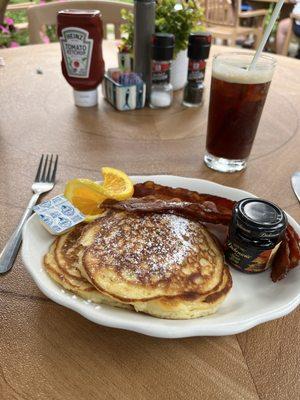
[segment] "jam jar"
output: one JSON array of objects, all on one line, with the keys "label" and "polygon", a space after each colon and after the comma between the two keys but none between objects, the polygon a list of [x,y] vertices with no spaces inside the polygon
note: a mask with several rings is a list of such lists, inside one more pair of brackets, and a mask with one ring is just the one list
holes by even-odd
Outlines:
[{"label": "jam jar", "polygon": [[233,213],[225,248],[225,257],[227,264],[245,273],[254,273],[263,272],[271,266],[273,258],[281,243],[287,224],[287,219],[285,213],[278,207],[274,204],[265,200],[253,198],[246,198],[236,203]]}]

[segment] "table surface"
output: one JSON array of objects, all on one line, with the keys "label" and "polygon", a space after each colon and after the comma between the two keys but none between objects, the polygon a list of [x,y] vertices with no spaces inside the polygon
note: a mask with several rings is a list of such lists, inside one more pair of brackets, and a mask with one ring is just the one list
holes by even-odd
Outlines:
[{"label": "table surface", "polygon": [[[0,51],[7,65],[0,69],[0,168],[0,246],[4,245],[17,223],[31,194],[30,189],[40,153],[59,153],[58,183],[50,196],[62,192],[66,180],[76,177],[99,179],[101,166],[108,165],[125,170],[129,174],[169,174],[201,178],[253,192],[258,196],[272,200],[296,218],[300,219],[300,208],[290,186],[290,175],[299,169],[300,123],[300,61],[277,56],[278,63],[247,170],[237,174],[221,174],[208,169],[203,163],[209,90],[207,85],[204,106],[199,109],[187,109],[180,106],[181,93],[176,93],[173,107],[165,111],[145,109],[135,112],[117,112],[100,97],[99,108],[83,109],[74,107],[71,89],[60,73],[60,52],[57,44],[31,46]],[[153,338],[130,332],[98,326],[72,311],[52,302],[43,295],[26,272],[19,256],[13,270],[0,278],[0,391],[2,400],[21,399],[123,399],[232,399],[297,399],[300,392],[300,378],[299,361],[300,354],[299,309],[285,317],[256,327],[239,335],[224,337],[209,337],[168,340]],[[107,65],[116,66],[116,54],[112,43],[104,42],[104,54]],[[207,68],[206,83],[210,80],[211,58]],[[231,50],[214,46],[211,53]]]}]

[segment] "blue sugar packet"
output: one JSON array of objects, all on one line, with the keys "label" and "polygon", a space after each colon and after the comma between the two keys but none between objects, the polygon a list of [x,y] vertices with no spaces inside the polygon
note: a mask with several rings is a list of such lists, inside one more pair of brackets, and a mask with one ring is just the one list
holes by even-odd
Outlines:
[{"label": "blue sugar packet", "polygon": [[62,194],[33,207],[34,212],[37,214],[43,226],[52,234],[56,235],[64,233],[71,228],[83,221],[84,221],[85,217],[82,213],[69,202]]}]

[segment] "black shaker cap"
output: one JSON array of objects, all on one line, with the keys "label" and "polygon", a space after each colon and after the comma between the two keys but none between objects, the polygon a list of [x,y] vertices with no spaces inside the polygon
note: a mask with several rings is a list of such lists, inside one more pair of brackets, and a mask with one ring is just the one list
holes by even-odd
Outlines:
[{"label": "black shaker cap", "polygon": [[173,34],[165,33],[155,33],[152,37],[152,58],[155,60],[162,61],[171,60],[173,57],[174,48],[175,44],[175,37]]},{"label": "black shaker cap", "polygon": [[253,237],[262,237],[270,238],[278,236],[287,226],[287,219],[284,212],[272,202],[261,199],[251,198],[247,198],[238,202],[235,207],[235,214],[237,218],[237,223],[239,228],[249,234]]},{"label": "black shaker cap", "polygon": [[194,32],[189,35],[188,53],[188,57],[193,60],[204,60],[208,58],[210,50],[212,38],[211,34],[208,32]]}]

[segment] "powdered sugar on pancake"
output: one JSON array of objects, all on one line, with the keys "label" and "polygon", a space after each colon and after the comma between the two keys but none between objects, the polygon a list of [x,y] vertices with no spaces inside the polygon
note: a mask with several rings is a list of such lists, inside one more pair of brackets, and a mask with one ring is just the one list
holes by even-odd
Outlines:
[{"label": "powdered sugar on pancake", "polygon": [[[203,228],[199,223],[171,214],[148,214],[141,217],[135,214],[119,213],[117,219],[115,213],[113,218],[109,216],[102,218],[93,246],[88,249],[99,262],[97,266],[109,267],[120,274],[127,281],[149,283],[155,284],[169,279],[177,269],[181,268],[184,262],[188,259],[193,262],[193,257],[199,250],[200,245],[205,248],[205,238],[202,233]],[[211,256],[207,255],[211,263]]]}]

